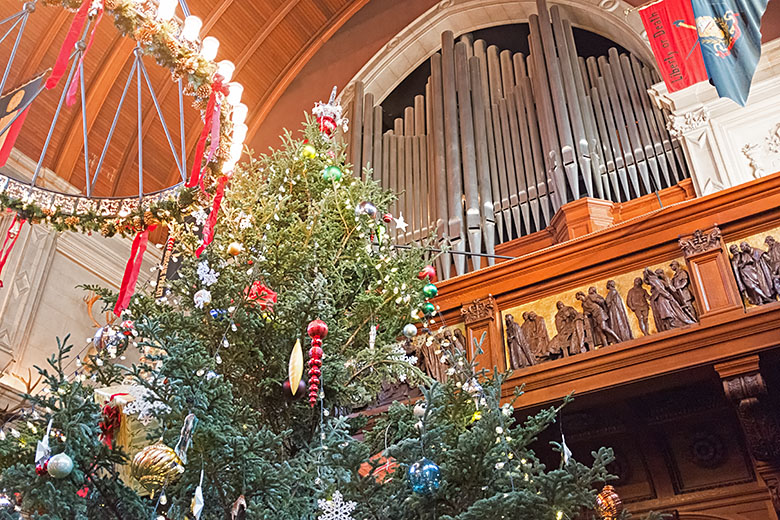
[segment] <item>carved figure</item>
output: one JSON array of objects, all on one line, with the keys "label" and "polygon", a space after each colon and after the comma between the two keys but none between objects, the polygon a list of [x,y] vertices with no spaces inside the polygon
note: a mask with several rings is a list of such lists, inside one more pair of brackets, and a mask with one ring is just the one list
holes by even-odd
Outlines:
[{"label": "carved figure", "polygon": [[[608,313],[601,305],[586,295],[582,292],[577,292],[575,298],[581,302],[583,312],[589,319],[593,334],[594,344],[599,344],[603,346],[613,343],[619,343],[622,339],[613,331],[608,322]],[[604,300],[600,295],[596,295],[599,299]],[[606,307],[606,302],[603,306]]]},{"label": "carved figure", "polygon": [[699,318],[693,303],[694,299],[693,295],[690,289],[690,279],[686,270],[676,260],[671,262],[670,267],[674,273],[670,281],[670,285],[674,292],[681,306],[691,319],[695,321]]},{"label": "carved figure", "polygon": [[506,332],[510,361],[512,368],[524,368],[536,364],[536,360],[525,335],[520,325],[516,322],[511,314],[506,314],[505,319]]},{"label": "carved figure", "polygon": [[732,255],[731,262],[739,290],[743,293],[750,303],[754,305],[759,305],[773,301],[775,293],[772,282],[771,270],[769,266],[769,256],[766,252],[751,247],[747,242],[742,242],[739,247],[731,245],[729,249]]},{"label": "carved figure", "polygon": [[773,236],[768,236],[764,239],[768,249],[767,252],[769,259],[769,264],[771,272],[773,287],[776,294],[780,297],[780,245]]},{"label": "carved figure", "polygon": [[524,321],[521,328],[531,348],[531,350],[537,360],[547,359],[550,355],[549,346],[550,348],[550,340],[545,321],[543,317],[539,316],[534,311],[527,311],[522,314]]},{"label": "carved figure", "polygon": [[649,335],[649,325],[648,320],[650,307],[649,303],[650,296],[644,288],[642,278],[638,277],[634,279],[634,284],[627,294],[626,303],[629,308],[634,312],[638,320],[640,328],[644,335]]},{"label": "carved figure", "polygon": [[666,277],[662,270],[658,270],[654,273],[647,267],[644,272],[644,282],[650,286],[650,304],[653,314],[656,328],[659,332],[681,327],[686,324],[692,324],[695,322],[689,318],[672,294]]},{"label": "carved figure", "polygon": [[[454,346],[462,351],[462,352],[469,353],[467,349],[468,342],[463,332],[459,329],[454,329],[453,337],[452,339]],[[472,351],[472,357],[474,354]]]},{"label": "carved figure", "polygon": [[585,316],[581,313],[577,312],[574,308],[566,305],[559,300],[556,304],[558,310],[555,319],[557,334],[552,340],[550,344],[550,351],[554,354],[573,355],[588,351],[589,337],[591,336],[587,333]]},{"label": "carved figure", "polygon": [[608,321],[612,330],[617,334],[621,341],[626,341],[634,338],[631,330],[623,300],[616,288],[616,284],[614,280],[609,280],[606,285],[607,293],[605,300],[608,313]]}]

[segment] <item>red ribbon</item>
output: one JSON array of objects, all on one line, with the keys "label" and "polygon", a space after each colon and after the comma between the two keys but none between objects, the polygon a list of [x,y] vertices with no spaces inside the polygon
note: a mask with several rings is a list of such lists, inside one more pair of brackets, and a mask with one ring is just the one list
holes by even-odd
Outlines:
[{"label": "red ribbon", "polygon": [[120,290],[114,310],[115,316],[120,316],[121,312],[128,307],[130,299],[134,293],[143,259],[144,253],[147,247],[149,232],[155,229],[157,225],[151,225],[145,230],[137,234],[133,241],[131,251],[131,255],[126,266]]},{"label": "red ribbon", "polygon": [[229,179],[229,177],[223,174],[218,180],[215,196],[213,201],[213,205],[203,229],[203,242],[196,251],[196,256],[199,257],[208,245],[213,241],[214,235],[214,231],[219,210],[224,193],[225,185]]},{"label": "red ribbon", "polygon": [[[196,146],[195,159],[191,172],[190,178],[185,186],[190,188],[194,187],[200,183],[200,178],[203,170],[216,152],[219,145],[220,127],[220,104],[218,100],[218,94],[227,95],[228,91],[226,87],[222,84],[222,80],[221,76],[217,76],[212,84],[212,90],[205,113],[204,125]],[[204,164],[204,156],[206,139],[211,133],[211,141],[209,149],[209,154]]]},{"label": "red ribbon", "polygon": [[[21,228],[27,219],[19,218],[19,214],[15,214],[12,222],[7,231],[5,239],[2,246],[0,249],[0,274],[2,271],[9,255],[15,244],[21,232]],[[3,288],[3,283],[0,279],[0,288]]]},{"label": "red ribbon", "polygon": [[[83,30],[89,15],[89,11],[92,4],[92,0],[84,0],[80,8],[74,18],[61,48],[54,66],[45,86],[47,90],[56,87],[65,72],[72,50],[79,39]],[[93,27],[86,47],[81,57],[73,78],[69,87],[66,99],[68,107],[75,102],[75,94],[78,88],[78,82],[80,75],[80,66],[83,62],[84,56],[91,46],[93,41],[96,28],[103,14],[103,0],[101,0],[97,6],[98,11],[96,21]]]},{"label": "red ribbon", "polygon": [[117,405],[113,405],[111,404],[117,396],[130,395],[126,393],[117,393],[110,396],[110,397],[105,403],[102,409],[102,413],[103,419],[98,424],[101,431],[100,439],[110,448],[112,447],[113,437],[115,433],[121,426],[121,408]]}]

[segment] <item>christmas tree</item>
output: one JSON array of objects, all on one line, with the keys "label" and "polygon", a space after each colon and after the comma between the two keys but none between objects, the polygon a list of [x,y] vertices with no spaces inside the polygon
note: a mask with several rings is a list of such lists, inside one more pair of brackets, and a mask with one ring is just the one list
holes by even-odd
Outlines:
[{"label": "christmas tree", "polygon": [[[65,367],[77,355],[67,336],[41,373],[43,391],[27,396],[25,411],[6,418],[0,437],[0,519],[185,519],[419,519],[531,518],[561,520],[595,508],[596,486],[610,478],[604,466],[612,459],[609,450],[599,451],[590,467],[574,462],[563,447],[561,467],[545,469],[528,446],[556,419],[556,407],[518,422],[511,403],[501,403],[502,374],[481,372],[464,355],[462,346],[439,338],[433,350],[447,368],[446,382],[435,382],[417,368],[400,338],[418,335],[416,341],[430,344],[440,323],[435,316],[433,276],[422,249],[395,250],[381,216],[394,197],[344,163],[344,148],[319,121],[309,119],[300,139],[286,133],[281,148],[237,167],[230,177],[214,178],[211,190],[192,189],[203,205],[191,220],[174,225],[176,279],[132,297],[118,324],[99,329],[92,354],[81,358],[75,374]],[[385,383],[402,383],[423,390],[419,403],[393,404],[386,413],[372,418],[353,412],[373,403]],[[94,286],[110,309],[118,297]],[[141,360],[126,367],[137,349]]]}]

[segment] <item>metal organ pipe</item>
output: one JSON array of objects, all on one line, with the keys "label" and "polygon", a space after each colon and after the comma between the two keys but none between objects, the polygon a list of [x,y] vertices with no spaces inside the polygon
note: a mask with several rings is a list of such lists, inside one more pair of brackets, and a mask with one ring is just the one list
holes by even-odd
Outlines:
[{"label": "metal organ pipe", "polygon": [[442,279],[506,259],[500,244],[546,228],[559,206],[585,195],[620,202],[670,186],[688,176],[680,145],[667,130],[665,112],[652,103],[646,90],[658,80],[652,69],[633,56],[611,49],[607,56],[583,58],[577,54],[575,35],[562,7],[552,6],[548,12],[545,0],[536,0],[539,14],[529,16],[529,54],[504,51],[466,34],[455,38],[451,31],[442,33],[442,50],[429,58],[431,71],[423,94],[417,95],[389,130],[384,131],[382,108],[358,81],[351,110],[350,158],[357,172],[361,169],[399,197],[388,210],[398,219],[402,213],[409,227],[405,232],[389,222],[389,233],[396,244],[405,245],[437,235],[440,247],[454,252],[441,254],[435,261]]}]

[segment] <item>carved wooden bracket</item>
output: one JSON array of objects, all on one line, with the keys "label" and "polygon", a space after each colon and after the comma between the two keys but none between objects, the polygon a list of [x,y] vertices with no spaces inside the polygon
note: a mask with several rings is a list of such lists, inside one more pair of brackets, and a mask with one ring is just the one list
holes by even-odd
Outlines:
[{"label": "carved wooden bracket", "polygon": [[721,230],[715,225],[711,229],[704,231],[700,229],[689,235],[679,237],[679,245],[684,255],[691,278],[691,285],[700,308],[701,317],[705,319],[709,316],[733,309],[741,307],[741,298],[739,294],[725,247],[721,237]]},{"label": "carved wooden bracket", "polygon": [[759,359],[758,354],[714,365],[721,378],[726,396],[735,404],[738,417],[745,435],[746,440],[757,471],[766,485],[776,514],[780,515],[780,416],[775,405],[768,394],[766,385],[759,369]]}]

